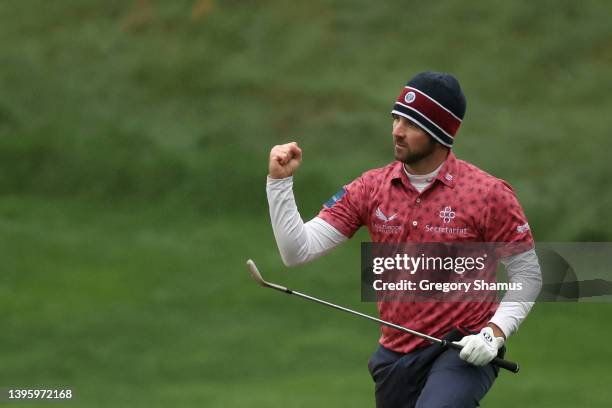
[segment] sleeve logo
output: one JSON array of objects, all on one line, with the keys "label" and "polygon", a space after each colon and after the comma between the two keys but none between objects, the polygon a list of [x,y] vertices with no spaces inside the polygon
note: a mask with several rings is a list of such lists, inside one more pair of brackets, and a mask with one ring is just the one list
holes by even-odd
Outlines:
[{"label": "sleeve logo", "polygon": [[346,190],[347,189],[343,188],[342,189],[332,196],[328,201],[324,203],[324,207],[327,208],[331,208],[346,194]]},{"label": "sleeve logo", "polygon": [[517,232],[519,233],[523,233],[530,230],[530,227],[528,223],[525,223],[525,224],[517,226]]}]

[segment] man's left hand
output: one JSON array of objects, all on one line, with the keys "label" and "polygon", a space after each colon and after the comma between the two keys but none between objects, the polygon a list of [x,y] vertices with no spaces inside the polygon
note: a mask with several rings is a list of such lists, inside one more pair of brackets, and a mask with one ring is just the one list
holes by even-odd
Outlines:
[{"label": "man's left hand", "polygon": [[482,329],[480,333],[463,337],[460,341],[455,343],[463,347],[459,354],[460,358],[471,364],[478,366],[483,366],[487,364],[497,356],[499,349],[504,345],[504,339],[501,337],[496,337],[493,332],[492,328],[487,326]]}]

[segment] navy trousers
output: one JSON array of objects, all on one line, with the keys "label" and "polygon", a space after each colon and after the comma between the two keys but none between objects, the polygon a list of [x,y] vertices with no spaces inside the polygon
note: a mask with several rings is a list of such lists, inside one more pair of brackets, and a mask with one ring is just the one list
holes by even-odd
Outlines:
[{"label": "navy trousers", "polygon": [[[460,359],[456,350],[442,348],[438,345],[432,345],[407,354],[397,353],[379,345],[367,365],[375,383],[376,408],[431,408],[454,407],[461,408],[476,407],[492,385],[498,374],[498,368],[489,364],[483,367],[476,367]],[[454,331],[444,338],[454,342],[461,338],[462,334]]]}]

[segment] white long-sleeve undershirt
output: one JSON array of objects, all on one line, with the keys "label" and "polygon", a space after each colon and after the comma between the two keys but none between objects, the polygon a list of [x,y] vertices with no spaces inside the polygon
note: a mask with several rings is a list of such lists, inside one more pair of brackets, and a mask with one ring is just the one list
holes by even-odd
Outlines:
[{"label": "white long-sleeve undershirt", "polygon": [[[286,266],[294,266],[314,260],[329,252],[349,239],[325,221],[317,217],[304,223],[298,211],[293,192],[293,178],[273,179],[268,176],[266,189],[272,226],[281,257]],[[522,294],[520,301],[513,301],[510,291],[506,293],[494,315],[490,321],[499,327],[507,337],[516,332],[521,322],[525,319],[533,305],[541,287],[541,273],[536,253],[533,249],[523,253],[507,257],[501,260],[506,268],[509,282],[514,283],[522,283],[523,288],[530,288],[530,295]],[[422,191],[427,184],[423,185],[422,180],[414,180],[420,183],[414,187]]]},{"label": "white long-sleeve undershirt", "polygon": [[534,248],[525,252],[500,259],[504,266],[510,283],[521,283],[524,289],[521,293],[519,302],[513,299],[514,296],[511,291],[506,292],[490,322],[498,326],[506,336],[506,338],[517,331],[519,326],[529,313],[542,287],[542,277],[537,255]]},{"label": "white long-sleeve undershirt", "polygon": [[444,163],[443,161],[435,170],[434,169],[431,173],[423,175],[419,175],[413,174],[407,171],[405,165],[402,166],[404,172],[407,176],[412,186],[420,193],[430,184],[431,184],[438,174]]},{"label": "white long-sleeve undershirt", "polygon": [[272,226],[281,257],[286,266],[295,266],[315,259],[330,251],[348,239],[331,225],[317,217],[304,224],[298,211],[293,192],[293,178],[275,179],[268,177],[266,189]]}]

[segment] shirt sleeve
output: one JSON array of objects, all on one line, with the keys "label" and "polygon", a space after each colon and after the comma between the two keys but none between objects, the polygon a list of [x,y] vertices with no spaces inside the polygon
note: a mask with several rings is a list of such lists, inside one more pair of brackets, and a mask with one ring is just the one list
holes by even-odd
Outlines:
[{"label": "shirt sleeve", "polygon": [[484,212],[483,231],[485,242],[492,243],[499,243],[498,251],[500,257],[505,257],[528,251],[534,248],[534,243],[532,234],[527,219],[521,206],[511,187],[507,183],[502,180],[498,180],[489,190],[487,198],[487,206]]},{"label": "shirt sleeve", "polygon": [[351,238],[360,227],[366,223],[364,222],[366,211],[365,207],[366,187],[363,178],[359,177],[349,184],[346,185],[324,204],[322,209],[317,216],[325,221],[339,231],[345,236]]},{"label": "shirt sleeve", "polygon": [[518,295],[514,295],[511,291],[506,292],[498,308],[490,321],[498,326],[503,332],[507,338],[518,330],[518,328],[522,322],[527,316],[533,306],[542,286],[542,279],[541,272],[536,252],[533,249],[526,252],[501,259],[505,266],[509,282],[521,284],[523,288]]},{"label": "shirt sleeve", "polygon": [[282,260],[286,266],[295,266],[318,258],[347,240],[341,233],[321,219],[315,218],[305,224],[298,211],[293,192],[293,178],[275,179],[268,177],[266,188],[273,231]]}]

